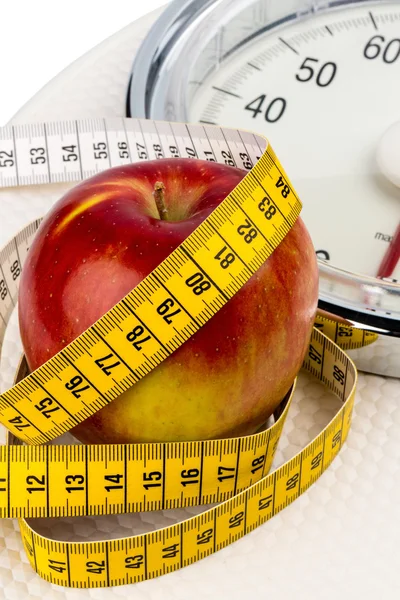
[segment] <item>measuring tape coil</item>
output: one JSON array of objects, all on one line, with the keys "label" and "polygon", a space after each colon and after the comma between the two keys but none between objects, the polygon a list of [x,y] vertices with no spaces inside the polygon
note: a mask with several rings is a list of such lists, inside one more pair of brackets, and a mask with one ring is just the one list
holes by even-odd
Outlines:
[{"label": "measuring tape coil", "polygon": [[[140,581],[183,567],[229,544],[273,516],[309,487],[330,463],[339,450],[348,432],[356,382],[356,367],[332,339],[345,348],[362,347],[377,337],[325,318],[318,318],[303,367],[325,384],[344,402],[339,412],[319,436],[289,462],[267,476],[290,403],[290,396],[274,426],[255,435],[227,440],[160,444],[88,446],[39,446],[54,439],[110,402],[160,363],[220,309],[260,267],[292,227],[302,206],[272,149],[260,135],[212,127],[121,119],[76,121],[0,129],[0,144],[11,154],[0,183],[2,187],[77,180],[93,175],[93,146],[103,140],[107,160],[97,170],[136,160],[169,156],[195,156],[225,162],[250,169],[248,174],[217,208],[177,249],[129,294],[83,334],[32,374],[22,371],[15,386],[0,396],[0,420],[11,432],[8,445],[0,449],[0,516],[20,519],[23,542],[33,568],[48,581],[74,587],[97,587]],[[27,517],[94,515],[181,507],[223,501],[220,505],[185,522],[149,534],[104,542],[73,543],[52,541],[36,533],[26,521]],[[211,299],[199,306],[173,284],[173,275],[181,268],[197,270],[198,261],[207,276],[208,255],[205,249],[224,223],[236,221],[244,213],[260,234],[256,252],[238,239],[233,243],[244,265],[226,280],[224,272]],[[151,356],[127,354],[125,344],[135,313],[156,332],[160,329],[151,299],[172,293],[189,317],[176,326],[176,331],[157,336],[163,340]],[[0,297],[1,341],[18,294],[18,279],[29,247],[39,225],[40,219],[21,230],[0,253],[0,266],[3,277]],[[110,350],[123,357],[129,371],[105,386],[99,380],[93,357]],[[68,401],[73,376],[86,383],[89,394],[73,410]],[[44,418],[34,405],[44,390],[58,408],[51,419]],[[66,146],[79,148],[79,161],[65,170],[62,159]],[[266,195],[277,209],[272,223],[256,207]],[[46,160],[27,168],[31,147],[44,149]],[[30,445],[22,447],[14,436]],[[122,160],[121,147],[129,153]],[[234,224],[230,236],[238,236]],[[145,148],[144,154],[138,154],[138,146]]]}]

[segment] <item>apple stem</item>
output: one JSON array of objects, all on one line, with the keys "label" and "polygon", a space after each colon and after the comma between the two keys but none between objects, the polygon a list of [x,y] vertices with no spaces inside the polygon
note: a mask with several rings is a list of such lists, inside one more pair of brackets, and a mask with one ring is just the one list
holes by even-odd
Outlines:
[{"label": "apple stem", "polygon": [[167,216],[168,212],[165,203],[165,199],[164,194],[165,186],[163,182],[157,181],[154,186],[154,191],[153,193],[155,200],[158,212],[161,220],[167,220]]}]

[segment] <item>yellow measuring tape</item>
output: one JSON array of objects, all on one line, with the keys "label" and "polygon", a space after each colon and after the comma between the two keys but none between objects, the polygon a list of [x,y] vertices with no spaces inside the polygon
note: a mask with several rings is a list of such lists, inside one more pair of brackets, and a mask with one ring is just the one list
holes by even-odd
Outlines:
[{"label": "yellow measuring tape", "polygon": [[[357,375],[353,363],[340,348],[354,348],[373,342],[376,336],[318,316],[303,367],[326,385],[344,402],[339,412],[322,433],[288,463],[268,475],[293,392],[283,403],[281,415],[272,427],[254,435],[226,440],[134,445],[65,446],[39,445],[54,439],[107,404],[149,372],[189,338],[233,296],[267,259],[292,227],[302,206],[277,158],[269,146],[243,180],[215,210],[177,249],[131,292],[83,334],[31,375],[23,364],[16,385],[0,396],[0,422],[10,430],[9,444],[0,449],[0,516],[8,518],[92,515],[163,509],[218,502],[222,504],[182,523],[148,534],[111,541],[78,543],[52,541],[37,534],[25,520],[21,520],[23,542],[32,566],[42,577],[57,584],[78,587],[96,587],[129,583],[151,578],[192,563],[233,542],[273,516],[305,491],[325,470],[339,450],[348,433]],[[37,220],[17,235],[0,253],[1,273],[15,273],[15,250],[19,269],[23,262],[19,248],[28,246],[39,224]],[[3,320],[6,324],[17,298],[4,274],[1,299]],[[226,269],[215,268],[213,259],[223,240],[239,258]],[[193,276],[209,283],[206,294],[198,296],[184,282]],[[149,337],[145,351],[139,347],[133,353],[131,335],[138,328]],[[116,366],[110,379],[99,366],[98,359],[111,355]],[[44,396],[51,402],[49,419],[39,407]],[[255,231],[250,244],[245,237],[250,229]],[[203,128],[209,138],[215,128]],[[265,217],[265,203],[272,208]]]}]

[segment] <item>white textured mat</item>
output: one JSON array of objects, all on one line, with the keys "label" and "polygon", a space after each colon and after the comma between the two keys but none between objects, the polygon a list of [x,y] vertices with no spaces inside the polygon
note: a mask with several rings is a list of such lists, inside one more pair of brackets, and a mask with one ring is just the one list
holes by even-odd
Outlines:
[{"label": "white textured mat", "polygon": [[[326,473],[297,501],[267,523],[231,546],[196,564],[158,579],[130,586],[91,590],[70,590],[46,583],[32,571],[25,556],[19,536],[17,521],[0,521],[0,598],[14,599],[37,598],[64,600],[129,598],[133,600],[267,599],[286,600],[375,599],[377,595],[385,600],[399,599],[400,583],[398,572],[400,557],[400,380],[360,374],[352,428],[343,449]],[[77,61],[51,82],[17,114],[16,121],[22,122],[90,116],[123,116],[128,75],[134,51],[154,18],[154,14],[126,28]],[[338,401],[310,378],[302,375],[279,446],[275,466],[288,459],[317,434],[333,415]],[[37,530],[57,539],[101,539],[140,533],[184,518],[196,509],[113,517],[47,520],[36,524]],[[4,243],[25,224],[45,211],[67,186],[24,188],[0,193],[0,245]],[[15,314],[4,347],[0,378],[0,384],[3,390],[11,384],[19,347]]]}]

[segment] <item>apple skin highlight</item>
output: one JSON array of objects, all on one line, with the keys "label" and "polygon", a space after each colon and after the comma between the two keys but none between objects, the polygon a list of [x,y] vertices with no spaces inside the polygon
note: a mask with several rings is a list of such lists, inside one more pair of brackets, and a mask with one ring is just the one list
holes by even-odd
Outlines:
[{"label": "apple skin highlight", "polygon": [[[71,431],[80,440],[87,443],[122,443],[194,440],[236,436],[252,433],[270,416],[290,388],[300,368],[307,349],[316,312],[318,296],[318,267],[312,242],[302,220],[298,218],[294,226],[276,250],[233,298],[190,339],[138,383]],[[21,278],[19,297],[19,318],[22,341],[30,370],[36,369],[84,331],[131,290],[173,251],[225,198],[247,173],[236,168],[195,159],[164,159],[113,168],[83,182],[66,193],[45,217],[29,251]],[[160,220],[153,194],[154,184],[159,181],[164,183],[168,220]]]}]

